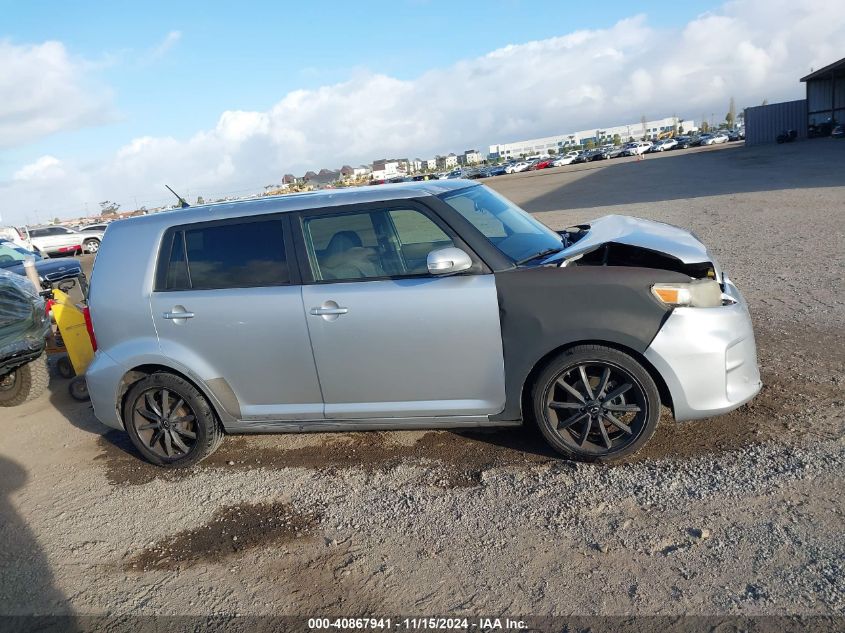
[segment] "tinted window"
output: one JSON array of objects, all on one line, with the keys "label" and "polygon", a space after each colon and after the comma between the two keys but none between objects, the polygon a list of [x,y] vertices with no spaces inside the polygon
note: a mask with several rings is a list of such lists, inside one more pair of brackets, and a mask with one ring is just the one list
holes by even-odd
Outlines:
[{"label": "tinted window", "polygon": [[165,289],[190,289],[190,281],[188,275],[187,263],[185,258],[184,239],[182,231],[174,233],[165,283]]},{"label": "tinted window", "polygon": [[284,285],[290,281],[285,249],[282,223],[278,218],[259,221],[200,226],[175,233],[172,243],[164,283],[165,289],[211,289]]}]

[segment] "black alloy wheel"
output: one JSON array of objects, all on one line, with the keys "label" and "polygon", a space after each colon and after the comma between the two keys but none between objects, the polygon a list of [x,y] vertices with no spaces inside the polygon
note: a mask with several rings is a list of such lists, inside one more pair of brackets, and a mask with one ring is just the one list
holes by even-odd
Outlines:
[{"label": "black alloy wheel", "polygon": [[132,423],[138,435],[150,450],[163,459],[173,459],[189,454],[197,439],[195,427],[196,415],[184,399],[165,387],[154,387],[143,392],[136,399],[132,409]]},{"label": "black alloy wheel", "polygon": [[222,428],[208,402],[195,386],[180,376],[163,372],[149,375],[134,384],[124,399],[123,414],[124,425],[134,445],[148,461],[159,466],[172,467],[185,467],[204,459],[216,449],[223,437]]},{"label": "black alloy wheel", "polygon": [[565,352],[551,363],[540,375],[534,390],[534,411],[539,427],[552,447],[569,457],[584,461],[611,461],[633,454],[650,438],[656,427],[660,411],[659,391],[648,373],[634,358],[615,349],[598,346],[579,346]]}]

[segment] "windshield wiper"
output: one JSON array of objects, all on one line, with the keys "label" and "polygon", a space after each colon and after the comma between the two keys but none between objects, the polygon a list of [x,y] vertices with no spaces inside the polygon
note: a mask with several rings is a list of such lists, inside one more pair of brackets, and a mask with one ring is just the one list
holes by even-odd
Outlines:
[{"label": "windshield wiper", "polygon": [[564,247],[556,247],[552,248],[549,248],[515,262],[517,266],[521,265],[530,261],[564,250]]}]

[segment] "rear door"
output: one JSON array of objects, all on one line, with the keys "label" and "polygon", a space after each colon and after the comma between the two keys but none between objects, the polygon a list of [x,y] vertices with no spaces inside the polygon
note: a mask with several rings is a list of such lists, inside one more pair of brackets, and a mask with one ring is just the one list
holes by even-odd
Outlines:
[{"label": "rear door", "polygon": [[300,214],[296,237],[303,278],[302,297],[324,400],[326,418],[336,419],[437,417],[442,416],[484,416],[500,412],[504,405],[504,370],[495,279],[477,258],[473,272],[440,278],[427,273],[426,258],[431,250],[454,245],[476,256],[434,213],[421,205],[405,201],[397,205],[373,205],[342,209],[321,210]]},{"label": "rear door", "polygon": [[305,320],[287,217],[281,216],[256,216],[186,225],[169,230],[164,237],[157,273],[156,289],[151,298],[151,309],[163,354],[172,358],[198,375],[223,400],[234,400],[234,416],[246,420],[309,420],[322,418],[322,400]]}]

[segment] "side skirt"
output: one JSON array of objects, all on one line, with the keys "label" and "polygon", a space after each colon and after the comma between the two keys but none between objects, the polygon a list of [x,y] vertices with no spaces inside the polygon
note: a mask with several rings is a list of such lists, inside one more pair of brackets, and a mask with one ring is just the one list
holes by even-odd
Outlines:
[{"label": "side skirt", "polygon": [[486,416],[464,416],[449,418],[406,418],[322,420],[246,421],[240,420],[224,424],[225,431],[234,434],[259,433],[362,431],[383,430],[427,430],[490,427],[517,427],[523,425],[521,420],[492,420]]}]

